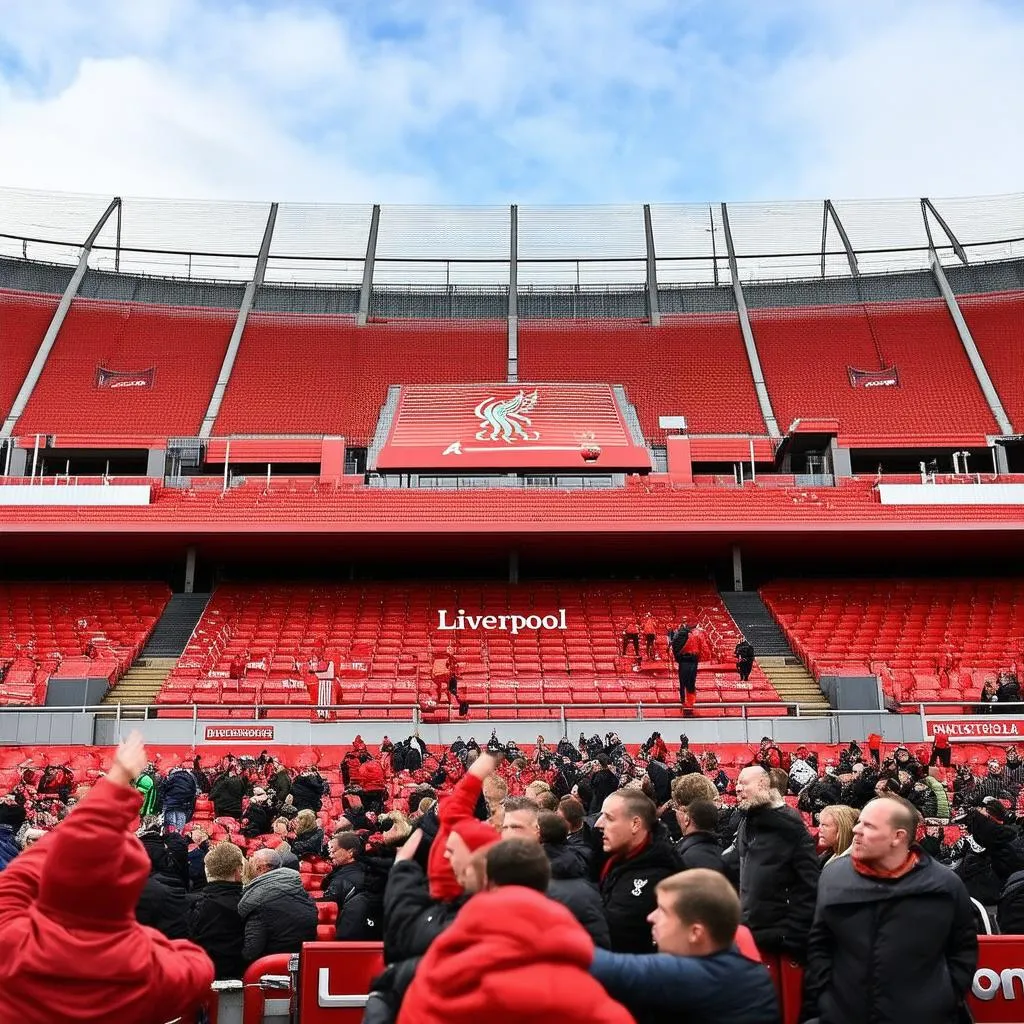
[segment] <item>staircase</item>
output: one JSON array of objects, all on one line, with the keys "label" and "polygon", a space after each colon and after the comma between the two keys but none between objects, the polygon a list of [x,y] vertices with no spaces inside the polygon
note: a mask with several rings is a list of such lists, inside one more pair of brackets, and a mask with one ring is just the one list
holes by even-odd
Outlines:
[{"label": "staircase", "polygon": [[745,637],[754,648],[757,664],[772,684],[782,700],[799,704],[802,715],[830,711],[830,704],[817,683],[793,651],[784,633],[756,591],[721,591],[722,600]]},{"label": "staircase", "polygon": [[[172,596],[150,635],[139,657],[120,680],[105,696],[102,703],[109,706],[124,705],[152,705],[162,686],[183,652],[210,599],[210,594],[177,594]],[[127,719],[140,719],[146,716],[142,710],[122,712],[121,717]]]},{"label": "staircase", "polygon": [[[102,702],[103,705],[151,705],[155,703],[156,696],[177,662],[177,657],[151,658],[140,657],[129,669],[117,684],[107,693]],[[121,717],[125,719],[143,719],[146,713],[140,709],[121,712]],[[96,717],[109,717],[101,713]]]},{"label": "staircase", "polygon": [[140,660],[156,658],[170,658],[177,659],[183,652],[210,599],[210,594],[176,594],[171,597],[162,615],[156,624],[140,656]]}]

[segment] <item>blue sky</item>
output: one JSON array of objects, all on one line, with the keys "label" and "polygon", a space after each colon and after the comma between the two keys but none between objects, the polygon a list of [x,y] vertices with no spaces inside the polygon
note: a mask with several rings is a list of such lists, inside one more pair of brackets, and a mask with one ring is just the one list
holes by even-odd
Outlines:
[{"label": "blue sky", "polygon": [[0,12],[0,185],[130,195],[384,203],[605,203],[923,195],[946,196],[1022,191],[1024,134],[1018,99],[1024,92],[1024,4],[1007,0],[630,0],[377,0],[373,2],[164,0],[2,0]]}]

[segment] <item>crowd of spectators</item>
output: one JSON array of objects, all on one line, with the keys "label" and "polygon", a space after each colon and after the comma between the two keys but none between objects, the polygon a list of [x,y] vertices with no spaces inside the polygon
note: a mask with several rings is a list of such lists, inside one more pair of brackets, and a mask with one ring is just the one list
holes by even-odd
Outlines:
[{"label": "crowd of spectators", "polygon": [[[914,986],[937,994],[927,1019],[949,1022],[974,973],[977,922],[968,895],[987,908],[1003,932],[1024,933],[1024,836],[1015,816],[1024,786],[1024,763],[1011,745],[1003,760],[952,765],[947,743],[920,749],[851,743],[825,764],[806,746],[789,753],[766,737],[732,776],[712,751],[693,752],[685,735],[671,749],[658,732],[635,751],[610,734],[520,749],[513,743],[460,741],[432,752],[416,737],[372,751],[357,738],[340,763],[287,768],[272,754],[175,765],[167,771],[141,761],[119,788],[123,807],[140,815],[133,849],[146,855],[132,899],[133,923],[161,941],[204,950],[216,978],[239,977],[247,965],[269,953],[297,952],[327,919],[340,940],[382,940],[387,968],[375,987],[366,1021],[434,1021],[447,991],[464,993],[441,1014],[453,1021],[489,1014],[508,1019],[669,1020],[674,998],[718,1021],[773,1021],[778,1009],[759,956],[781,955],[807,964],[806,1020],[899,1019]],[[78,778],[68,765],[24,766],[14,790],[0,798],[0,917],[11,871],[48,847],[112,793],[109,779]],[[594,993],[588,1018],[551,994],[576,985]],[[925,929],[938,946],[925,957],[911,956],[903,947]],[[907,906],[906,914],[876,914],[880,878],[888,899]],[[198,804],[211,804],[210,817],[197,820]],[[333,790],[322,772],[343,781]]]}]

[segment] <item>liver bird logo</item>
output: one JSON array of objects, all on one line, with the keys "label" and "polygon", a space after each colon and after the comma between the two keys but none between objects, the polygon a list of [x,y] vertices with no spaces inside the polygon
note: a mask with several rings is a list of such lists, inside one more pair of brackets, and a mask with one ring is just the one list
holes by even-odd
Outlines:
[{"label": "liver bird logo", "polygon": [[529,415],[537,405],[539,398],[536,390],[529,396],[521,389],[516,396],[503,401],[493,397],[486,399],[476,407],[474,414],[480,421],[480,429],[475,435],[477,440],[502,440],[510,444],[517,438],[527,441],[537,441],[540,437],[540,433],[532,429],[532,422]]}]

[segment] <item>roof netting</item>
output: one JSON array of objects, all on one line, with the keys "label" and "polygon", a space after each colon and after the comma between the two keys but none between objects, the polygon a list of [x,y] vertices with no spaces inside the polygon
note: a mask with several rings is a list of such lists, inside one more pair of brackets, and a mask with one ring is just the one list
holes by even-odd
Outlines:
[{"label": "roof netting", "polygon": [[[92,268],[147,276],[204,281],[244,281],[251,278],[270,209],[270,204],[127,198],[102,229],[89,262]],[[931,200],[938,218],[917,199],[834,201],[863,275],[924,270],[930,265],[927,219],[940,260],[951,266],[960,260],[939,219],[944,219],[973,264],[1024,258],[1024,195]],[[373,284],[388,288],[508,287],[512,220],[509,207],[381,206]],[[642,205],[518,207],[518,283],[521,290],[643,286],[646,273],[646,240]],[[821,201],[728,204],[728,219],[742,282],[792,281],[851,274],[839,229]],[[266,280],[275,284],[357,286],[361,281],[373,209],[367,205],[280,204],[271,243]],[[76,262],[82,245],[111,198],[0,189],[0,257],[68,265]],[[659,285],[729,284],[730,276],[725,224],[721,204],[667,204],[650,206]]]}]

